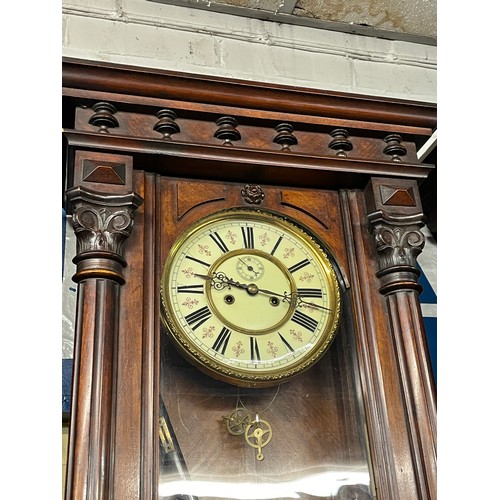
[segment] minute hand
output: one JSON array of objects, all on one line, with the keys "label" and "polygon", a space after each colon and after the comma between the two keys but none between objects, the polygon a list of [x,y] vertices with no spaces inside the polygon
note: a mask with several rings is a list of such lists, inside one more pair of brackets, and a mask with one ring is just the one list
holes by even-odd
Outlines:
[{"label": "minute hand", "polygon": [[258,288],[258,291],[263,294],[281,297],[283,300],[283,302],[287,302],[296,307],[300,307],[303,305],[309,306],[315,308],[321,309],[329,311],[333,311],[330,308],[323,306],[310,302],[303,300],[299,293],[293,292],[289,294],[285,293],[286,294],[281,294],[265,289]]},{"label": "minute hand", "polygon": [[295,292],[288,294],[282,294],[269,290],[260,288],[256,285],[252,283],[250,284],[241,283],[228,277],[223,273],[216,273],[216,276],[211,276],[199,274],[195,274],[196,276],[210,281],[215,288],[223,288],[227,286],[231,286],[244,289],[251,295],[255,295],[259,293],[280,297],[286,302],[295,307],[300,307],[304,305],[329,311],[333,311],[330,308],[303,300],[299,294]]}]

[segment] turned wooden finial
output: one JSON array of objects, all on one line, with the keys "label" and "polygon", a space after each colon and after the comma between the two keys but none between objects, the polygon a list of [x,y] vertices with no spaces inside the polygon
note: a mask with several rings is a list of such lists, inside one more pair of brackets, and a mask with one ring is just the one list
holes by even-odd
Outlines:
[{"label": "turned wooden finial", "polygon": [[405,156],[407,153],[407,149],[402,143],[402,137],[398,134],[388,134],[383,140],[388,144],[383,150],[384,154],[392,156],[392,162],[402,162],[401,156]]},{"label": "turned wooden finial", "polygon": [[163,139],[167,140],[171,140],[171,135],[180,132],[180,126],[174,121],[178,118],[176,114],[173,110],[167,109],[162,109],[157,112],[155,116],[160,119],[153,125],[153,130],[163,134]]},{"label": "turned wooden finial", "polygon": [[348,140],[349,134],[346,129],[335,129],[329,134],[333,138],[328,147],[336,151],[336,156],[343,157],[347,157],[346,151],[351,151],[353,148],[352,142]]},{"label": "turned wooden finial", "polygon": [[279,133],[274,137],[273,142],[278,144],[282,146],[282,151],[290,151],[290,146],[298,144],[298,140],[293,134],[294,129],[292,125],[288,123],[279,123],[274,129]]},{"label": "turned wooden finial", "polygon": [[92,110],[96,113],[89,118],[89,124],[99,127],[99,133],[109,133],[109,128],[119,127],[119,121],[113,115],[118,111],[113,104],[105,102],[98,102],[92,106]]},{"label": "turned wooden finial", "polygon": [[217,119],[215,123],[219,127],[213,135],[218,139],[223,140],[223,146],[232,146],[232,141],[236,141],[241,139],[241,133],[235,128],[239,125],[237,121],[234,117],[228,116],[224,116]]}]

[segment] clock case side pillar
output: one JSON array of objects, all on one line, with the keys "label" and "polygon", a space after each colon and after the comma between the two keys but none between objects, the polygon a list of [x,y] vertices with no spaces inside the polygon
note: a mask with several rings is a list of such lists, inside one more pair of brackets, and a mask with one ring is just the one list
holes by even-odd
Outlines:
[{"label": "clock case side pillar", "polygon": [[417,182],[412,180],[372,178],[365,189],[365,197],[369,230],[375,242],[378,267],[379,291],[385,298],[388,313],[389,325],[405,418],[402,431],[408,436],[412,466],[418,498],[422,500],[435,499],[437,494],[436,461],[436,392],[432,373],[419,297],[422,288],[418,281],[420,273],[416,265],[416,259],[424,247],[425,238],[420,230],[425,224]]},{"label": "clock case side pillar", "polygon": [[[134,221],[134,213],[142,203],[142,198],[130,190],[132,182],[115,182],[108,184],[110,169],[119,171],[123,179],[132,177],[132,159],[112,155],[77,152],[74,175],[76,185],[67,190],[66,197],[77,240],[77,252],[73,260],[77,267],[73,280],[78,284],[72,398],[65,499],[104,499],[113,498],[113,472],[115,419],[117,337],[119,318],[120,288],[125,281],[122,270],[127,264],[123,254],[123,245],[131,234]],[[85,161],[90,159],[93,165],[85,169]],[[92,176],[90,180],[84,180],[86,170]]]}]

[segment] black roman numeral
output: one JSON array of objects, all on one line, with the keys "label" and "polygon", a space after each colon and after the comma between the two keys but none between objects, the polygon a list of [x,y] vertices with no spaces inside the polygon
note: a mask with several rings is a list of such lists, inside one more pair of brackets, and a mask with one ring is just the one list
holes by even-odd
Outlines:
[{"label": "black roman numeral", "polygon": [[211,317],[212,314],[208,307],[209,306],[204,306],[204,307],[185,316],[186,321],[191,327],[193,331],[195,330]]},{"label": "black roman numeral", "polygon": [[194,257],[187,255],[186,258],[192,261],[196,262],[205,266],[208,268],[210,267],[210,264],[203,261]]},{"label": "black roman numeral", "polygon": [[310,264],[310,261],[307,259],[305,259],[297,263],[287,269],[291,272],[289,273],[293,273],[297,271]]},{"label": "black roman numeral", "polygon": [[282,335],[280,332],[277,332],[280,338],[285,345],[288,349],[290,352],[294,352],[294,350],[284,337]]},{"label": "black roman numeral", "polygon": [[250,342],[251,360],[255,362],[261,360],[257,340],[255,337],[250,337]]},{"label": "black roman numeral", "polygon": [[202,284],[198,284],[194,285],[185,285],[177,286],[177,293],[182,293],[203,294],[203,289],[204,285]]},{"label": "black roman numeral", "polygon": [[220,236],[217,232],[216,232],[209,234],[212,239],[217,245],[223,253],[227,253],[229,250],[228,248]]},{"label": "black roman numeral", "polygon": [[280,236],[273,248],[271,252],[271,255],[274,255],[278,247],[283,239],[283,236]]},{"label": "black roman numeral", "polygon": [[231,332],[230,330],[225,327],[223,327],[212,347],[212,349],[213,349],[219,352],[224,355],[230,338]]},{"label": "black roman numeral", "polygon": [[322,290],[320,289],[308,288],[299,288],[298,287],[297,292],[300,298],[322,298]]},{"label": "black roman numeral", "polygon": [[303,327],[312,332],[317,328],[318,322],[312,318],[306,315],[300,311],[295,311],[294,315],[292,316],[291,320]]},{"label": "black roman numeral", "polygon": [[241,227],[243,238],[244,243],[244,247],[248,249],[253,249],[254,247],[254,236],[253,227]]}]

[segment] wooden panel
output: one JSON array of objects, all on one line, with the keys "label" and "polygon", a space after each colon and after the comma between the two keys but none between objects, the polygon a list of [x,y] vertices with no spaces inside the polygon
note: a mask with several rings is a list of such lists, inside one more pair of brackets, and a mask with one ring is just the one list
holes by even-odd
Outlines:
[{"label": "wooden panel", "polygon": [[357,341],[359,356],[359,369],[365,404],[368,428],[377,494],[380,498],[418,498],[410,464],[410,453],[408,440],[404,432],[401,432],[401,423],[405,419],[395,363],[395,356],[390,335],[390,327],[384,305],[383,297],[377,292],[378,282],[373,272],[376,261],[374,245],[367,236],[367,225],[363,198],[359,192],[343,192],[342,196],[344,221],[347,235],[346,243],[349,255],[349,269],[352,282],[354,314],[357,327]]},{"label": "wooden panel", "polygon": [[[144,301],[144,238],[145,224],[144,220],[146,207],[152,201],[147,199],[137,212],[132,236],[126,241],[127,265],[124,270],[125,283],[122,287],[119,308],[119,334],[116,347],[117,353],[116,412],[114,471],[114,498],[140,498],[141,480],[141,440],[142,432],[141,425],[142,411],[141,407],[142,397],[142,360],[144,320],[142,313],[142,305]],[[145,191],[143,176],[134,174],[134,191],[144,197]]]}]

